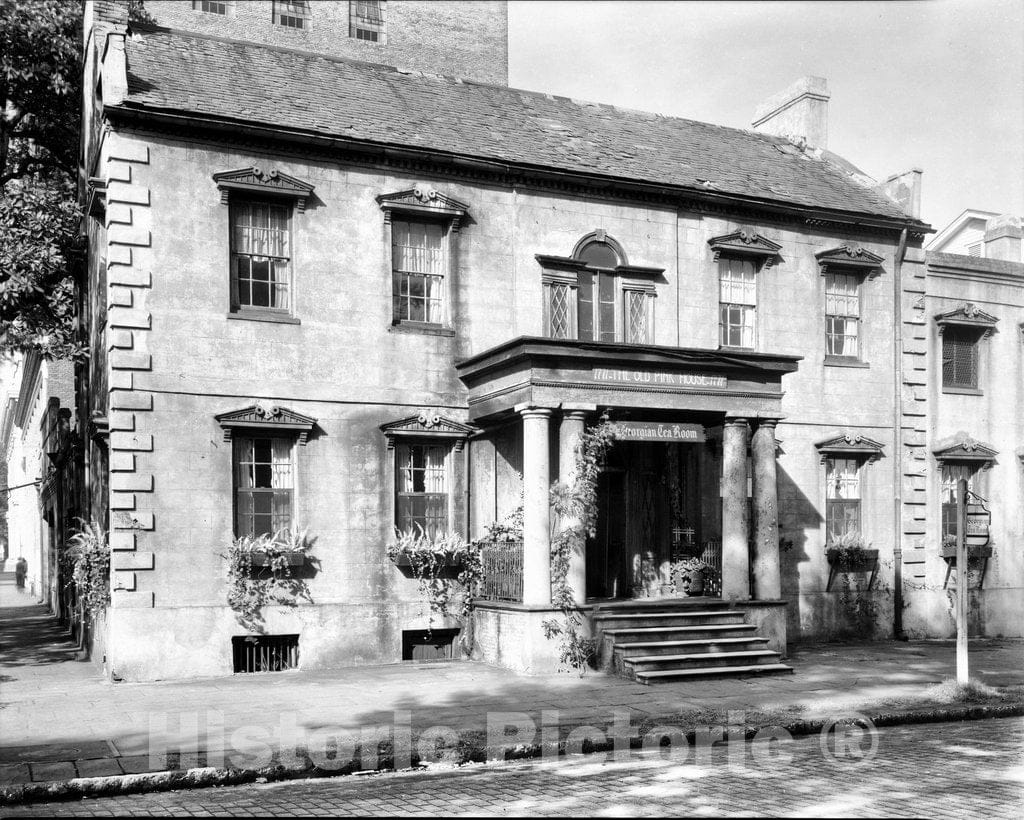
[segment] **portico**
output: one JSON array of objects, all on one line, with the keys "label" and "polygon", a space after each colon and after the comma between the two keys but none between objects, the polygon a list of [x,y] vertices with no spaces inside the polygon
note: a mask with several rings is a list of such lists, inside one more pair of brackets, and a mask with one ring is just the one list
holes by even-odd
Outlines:
[{"label": "portico", "polygon": [[[796,370],[799,357],[521,337],[458,364],[457,371],[469,390],[470,420],[484,432],[472,445],[495,450],[493,473],[482,455],[471,459],[475,517],[479,527],[509,508],[499,499],[503,484],[499,466],[503,459],[521,476],[523,516],[522,608],[543,610],[551,607],[550,549],[552,520],[548,490],[553,481],[572,483],[576,441],[605,408],[624,429],[608,468],[610,480],[600,501],[602,551],[590,549],[573,557],[568,578],[579,606],[594,605],[600,600],[657,595],[630,580],[630,569],[666,566],[673,547],[671,531],[685,529],[692,542],[721,549],[721,599],[732,602],[778,601],[781,594],[774,430],[781,417],[782,375]],[[596,558],[605,560],[608,584],[597,568],[587,565]],[[516,481],[505,482],[505,496],[515,498]],[[484,500],[495,498],[492,514]]]}]

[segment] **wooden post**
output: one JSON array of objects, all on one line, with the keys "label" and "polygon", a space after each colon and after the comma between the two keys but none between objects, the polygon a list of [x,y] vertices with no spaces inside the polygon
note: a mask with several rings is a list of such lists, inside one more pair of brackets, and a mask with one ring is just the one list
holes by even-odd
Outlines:
[{"label": "wooden post", "polygon": [[969,680],[968,641],[968,628],[967,624],[968,610],[968,562],[966,540],[967,480],[962,478],[957,481],[956,555],[957,567],[957,583],[955,620],[957,633],[956,660],[957,680],[959,684],[967,684]]}]

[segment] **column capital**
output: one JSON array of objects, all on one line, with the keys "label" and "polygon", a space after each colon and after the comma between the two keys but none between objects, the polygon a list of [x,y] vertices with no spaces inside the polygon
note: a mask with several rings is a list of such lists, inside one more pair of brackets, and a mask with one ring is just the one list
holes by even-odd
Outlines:
[{"label": "column capital", "polygon": [[724,426],[748,426],[748,417],[725,416]]},{"label": "column capital", "polygon": [[514,411],[518,414],[524,417],[549,417],[554,413],[554,408],[534,405],[527,403],[522,403],[514,406]]},{"label": "column capital", "polygon": [[560,409],[564,412],[572,411],[583,412],[597,412],[597,405],[592,403],[570,402],[562,402],[560,405]]},{"label": "column capital", "polygon": [[759,428],[768,428],[775,429],[781,420],[780,418],[757,418],[757,424]]}]

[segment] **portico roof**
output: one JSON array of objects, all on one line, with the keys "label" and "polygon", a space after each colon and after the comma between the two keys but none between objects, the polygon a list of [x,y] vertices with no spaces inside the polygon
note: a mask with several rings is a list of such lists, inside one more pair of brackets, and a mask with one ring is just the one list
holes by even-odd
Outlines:
[{"label": "portico roof", "polygon": [[728,350],[715,350],[529,337],[518,337],[456,364],[458,375],[469,389],[470,419],[475,420],[506,416],[522,403],[550,407],[582,402],[598,406],[722,413],[754,417],[780,416],[783,375],[796,371],[801,357],[796,356]]}]

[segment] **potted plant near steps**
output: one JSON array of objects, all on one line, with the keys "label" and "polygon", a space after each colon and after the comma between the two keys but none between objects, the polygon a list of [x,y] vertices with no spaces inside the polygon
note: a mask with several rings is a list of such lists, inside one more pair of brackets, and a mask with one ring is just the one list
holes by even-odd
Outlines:
[{"label": "potted plant near steps", "polygon": [[711,569],[710,565],[697,558],[688,557],[673,561],[670,566],[671,588],[672,593],[681,593],[685,596],[690,597],[703,595],[706,575]]},{"label": "potted plant near steps", "polygon": [[876,568],[879,550],[870,548],[864,541],[859,532],[853,531],[831,541],[826,550],[826,556],[833,571],[842,572],[870,572]]}]

